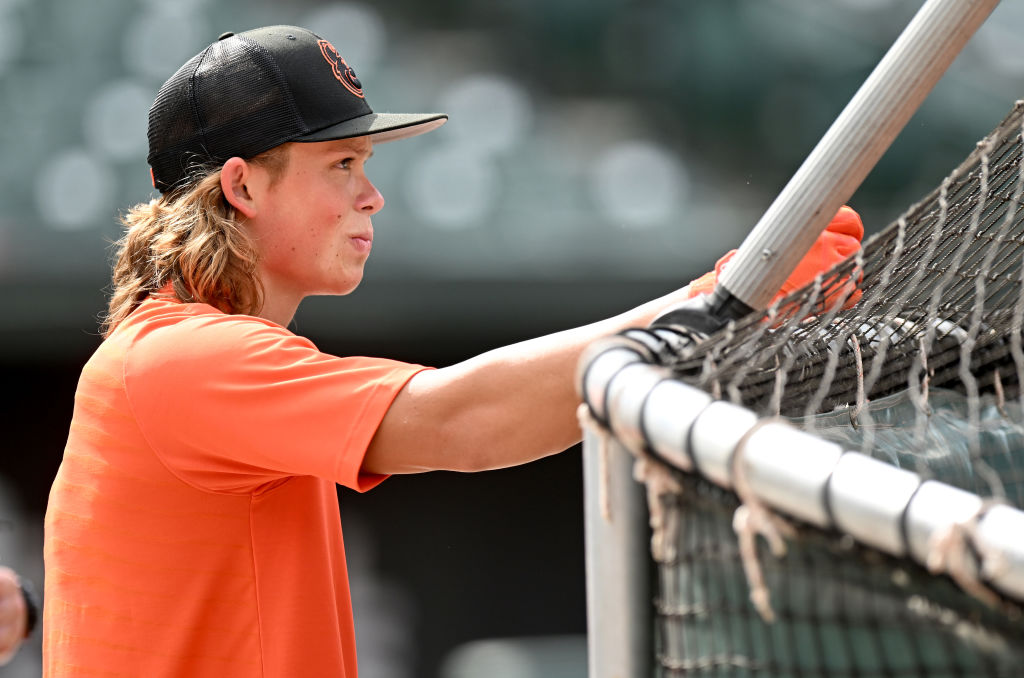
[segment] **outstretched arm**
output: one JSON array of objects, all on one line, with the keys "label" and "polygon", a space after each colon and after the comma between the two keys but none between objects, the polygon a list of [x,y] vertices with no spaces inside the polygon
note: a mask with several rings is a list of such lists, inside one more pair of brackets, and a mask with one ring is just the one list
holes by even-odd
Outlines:
[{"label": "outstretched arm", "polygon": [[574,414],[579,401],[574,388],[574,374],[582,351],[593,341],[626,328],[647,325],[660,311],[689,297],[688,286],[618,316],[592,324],[496,349],[450,367],[422,372],[413,377],[396,398],[375,435],[362,466],[364,473],[410,473],[434,470],[477,471],[512,466],[559,452],[579,441],[581,433]]},{"label": "outstretched arm", "polygon": [[[477,471],[512,466],[560,452],[579,441],[581,434],[575,414],[579,401],[575,389],[575,371],[583,350],[594,341],[627,328],[646,326],[665,309],[700,293],[710,292],[727,257],[723,257],[717,269],[679,290],[607,320],[497,349],[447,368],[417,373],[397,396],[375,434],[361,468],[368,473],[412,473],[433,470]],[[864,231],[856,212],[844,206],[788,279],[779,294],[788,294],[857,251]]]}]

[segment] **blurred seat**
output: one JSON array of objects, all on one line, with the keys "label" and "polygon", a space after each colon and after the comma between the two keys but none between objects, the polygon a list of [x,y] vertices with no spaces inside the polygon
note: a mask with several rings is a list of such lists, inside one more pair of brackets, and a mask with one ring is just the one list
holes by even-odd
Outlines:
[{"label": "blurred seat", "polygon": [[585,635],[559,635],[551,636],[516,638],[499,638],[473,641],[457,647],[446,656],[442,664],[440,678],[550,678],[587,678],[587,648]]}]

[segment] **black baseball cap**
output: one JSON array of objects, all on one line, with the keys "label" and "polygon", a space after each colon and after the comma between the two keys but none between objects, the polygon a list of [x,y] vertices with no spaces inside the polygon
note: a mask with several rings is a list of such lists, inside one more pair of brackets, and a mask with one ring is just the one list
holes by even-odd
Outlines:
[{"label": "black baseball cap", "polygon": [[329,41],[303,28],[279,25],[260,28],[236,34],[226,33],[183,65],[160,89],[148,115],[149,162],[154,187],[164,194],[190,182],[198,171],[236,156],[248,159],[286,142],[315,142],[371,135],[375,144],[419,135],[441,126],[448,118],[442,113],[414,114],[374,113],[365,99],[362,85],[354,71]]}]

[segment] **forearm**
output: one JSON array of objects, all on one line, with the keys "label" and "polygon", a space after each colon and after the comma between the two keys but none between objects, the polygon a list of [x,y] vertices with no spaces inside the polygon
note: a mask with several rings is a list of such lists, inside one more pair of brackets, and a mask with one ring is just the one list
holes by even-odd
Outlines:
[{"label": "forearm", "polygon": [[407,473],[431,470],[475,471],[516,465],[562,451],[581,439],[575,412],[579,401],[574,386],[576,366],[584,349],[594,341],[628,327],[645,326],[667,306],[686,298],[688,291],[684,288],[610,319],[496,349],[450,367],[418,374],[400,393],[373,440],[362,469],[380,473]]}]

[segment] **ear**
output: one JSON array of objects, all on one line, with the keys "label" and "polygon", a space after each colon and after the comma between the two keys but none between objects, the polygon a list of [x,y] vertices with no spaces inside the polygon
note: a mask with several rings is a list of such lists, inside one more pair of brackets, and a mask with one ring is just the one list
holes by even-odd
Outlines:
[{"label": "ear", "polygon": [[254,177],[253,166],[241,158],[237,157],[232,157],[225,162],[221,171],[220,180],[222,191],[227,201],[246,218],[251,218],[257,213],[257,206],[251,187]]}]

